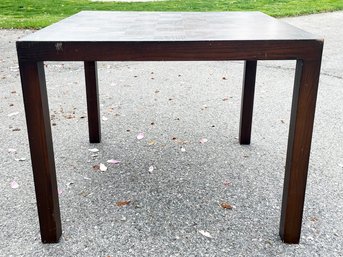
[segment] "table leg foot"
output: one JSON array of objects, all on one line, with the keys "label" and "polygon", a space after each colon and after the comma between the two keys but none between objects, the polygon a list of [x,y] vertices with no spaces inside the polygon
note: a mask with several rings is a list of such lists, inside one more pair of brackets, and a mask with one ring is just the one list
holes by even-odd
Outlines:
[{"label": "table leg foot", "polygon": [[254,95],[255,87],[256,73],[257,61],[245,61],[243,84],[242,94],[241,107],[240,128],[239,133],[239,140],[240,144],[250,144],[252,123],[253,109]]},{"label": "table leg foot", "polygon": [[101,131],[100,114],[99,99],[98,88],[97,67],[97,63],[93,61],[84,61],[85,79],[86,87],[87,103],[88,121],[89,135],[89,139],[90,143],[100,143],[101,139]]},{"label": "table leg foot", "polygon": [[60,214],[57,185],[55,167],[53,148],[48,102],[45,82],[44,67],[43,62],[28,62],[20,61],[19,65],[22,84],[24,102],[30,148],[35,188],[41,235],[41,239],[43,243],[53,243],[58,242],[62,232]]},{"label": "table leg foot", "polygon": [[280,235],[282,240],[287,243],[295,244],[299,243],[302,223],[302,219],[305,195],[307,177],[311,143],[318,85],[320,70],[320,61],[308,61],[298,60],[296,66],[296,71],[290,125],[287,154],[284,185],[280,227]]}]

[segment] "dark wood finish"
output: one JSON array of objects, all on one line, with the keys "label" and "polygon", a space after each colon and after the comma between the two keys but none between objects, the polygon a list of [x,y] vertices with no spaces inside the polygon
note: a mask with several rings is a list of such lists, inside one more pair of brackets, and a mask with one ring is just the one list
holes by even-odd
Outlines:
[{"label": "dark wood finish", "polygon": [[35,33],[27,36],[18,41],[19,58],[25,60],[64,61],[152,61],[239,60],[310,59],[317,55],[321,45],[316,36],[259,12],[211,12],[207,13],[177,12],[96,12],[84,11],[70,17]]},{"label": "dark wood finish", "polygon": [[96,62],[92,61],[87,61],[89,62],[84,62],[85,78],[86,89],[87,101],[87,111],[88,119],[89,135],[89,139],[90,143],[100,143],[101,139],[101,132],[100,109],[99,102],[98,85],[97,70],[97,66]]},{"label": "dark wood finish", "polygon": [[254,95],[255,89],[256,71],[257,61],[246,61],[244,67],[243,84],[242,89],[241,112],[239,136],[239,140],[240,144],[250,144],[251,136],[251,132],[253,112]]},{"label": "dark wood finish", "polygon": [[45,81],[44,66],[42,62],[19,62],[20,71],[26,118],[30,148],[36,195],[39,218],[42,243],[49,243],[58,242],[62,232],[61,225],[57,186],[55,168],[53,148],[47,95]]},{"label": "dark wood finish", "polygon": [[246,60],[241,116],[240,143],[248,144],[250,140],[256,66],[257,60],[297,60],[297,64],[288,147],[280,231],[281,238],[288,243],[299,243],[304,199],[319,73],[323,44],[323,40],[314,35],[258,12],[185,13],[153,12],[86,12],[79,13],[17,41],[17,49],[21,72],[30,143],[43,242],[57,241],[60,234],[60,225],[56,184],[45,84],[42,61],[85,61],[85,69],[90,138],[90,142],[100,142],[100,127],[96,61],[191,61],[214,60]]},{"label": "dark wood finish", "polygon": [[269,40],[253,41],[241,41],[190,41],[186,42],[178,41],[146,42],[61,42],[63,51],[55,48],[58,43],[46,42],[32,42],[20,41],[17,43],[18,47],[19,60],[54,61],[91,61],[95,60],[100,61],[197,61],[254,60],[284,60],[307,59],[319,59],[318,52],[320,51],[322,43],[320,40],[301,40],[297,41],[285,40],[273,41]]},{"label": "dark wood finish", "polygon": [[[150,12],[124,12],[102,11],[83,11],[28,36],[19,41],[44,42],[157,42],[187,42],[196,41],[200,42],[211,41],[251,41],[268,40],[272,41],[283,40],[289,40],[293,41],[302,40],[317,39],[317,36],[290,25],[260,12]],[[63,47],[57,47],[61,52]]]},{"label": "dark wood finish", "polygon": [[280,229],[280,235],[283,241],[290,243],[299,243],[301,228],[304,202],[306,185],[311,143],[315,110],[320,70],[320,60],[314,61],[298,60],[296,66],[296,71],[290,125],[286,165],[282,205]]}]

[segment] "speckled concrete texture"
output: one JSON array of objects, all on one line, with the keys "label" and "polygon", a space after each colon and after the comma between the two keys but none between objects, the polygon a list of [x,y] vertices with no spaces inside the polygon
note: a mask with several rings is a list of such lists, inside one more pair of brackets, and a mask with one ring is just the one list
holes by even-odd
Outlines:
[{"label": "speckled concrete texture", "polygon": [[[282,244],[278,234],[283,181],[295,61],[270,61],[258,62],[252,141],[251,146],[242,146],[237,143],[243,66],[242,62],[104,62],[98,64],[102,123],[102,144],[88,144],[85,91],[82,63],[46,62],[46,72],[63,229],[61,241],[57,244],[44,245],[40,241],[39,229],[25,119],[14,41],[32,31],[24,30],[0,30],[0,126],[1,130],[0,147],[0,256],[236,256],[343,256],[343,128],[343,59],[342,34],[343,11],[292,18],[282,20],[324,37],[325,44],[313,138],[301,241],[299,245]],[[99,172],[94,169],[100,162],[108,165],[107,171]],[[224,209],[219,205],[225,202],[232,204],[233,209]],[[120,164],[106,164],[109,159],[120,160]],[[127,206],[117,206],[119,201],[131,201]],[[97,154],[90,152],[90,148],[100,149]],[[145,137],[140,140],[136,138],[141,131]],[[211,238],[204,236],[200,231],[209,233]]]}]

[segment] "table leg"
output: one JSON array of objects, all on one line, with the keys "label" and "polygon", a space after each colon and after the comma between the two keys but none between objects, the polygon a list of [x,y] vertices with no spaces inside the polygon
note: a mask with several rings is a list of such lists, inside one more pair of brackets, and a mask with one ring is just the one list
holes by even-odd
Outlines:
[{"label": "table leg", "polygon": [[31,155],[38,212],[40,225],[41,239],[43,243],[51,243],[58,242],[62,232],[60,214],[57,186],[51,129],[48,103],[45,80],[44,67],[43,62],[28,62],[20,61],[19,64],[22,86],[28,133]]},{"label": "table leg", "polygon": [[254,95],[255,87],[256,73],[257,61],[245,61],[244,74],[243,79],[241,107],[240,127],[239,140],[240,144],[250,144],[251,134],[252,121],[253,109]]},{"label": "table leg", "polygon": [[320,70],[320,61],[308,61],[298,60],[296,66],[295,82],[293,95],[289,134],[285,174],[280,227],[280,235],[282,240],[287,243],[299,243],[301,230],[303,210],[310,152],[314,118]]},{"label": "table leg", "polygon": [[98,85],[97,70],[97,66],[96,62],[92,61],[84,61],[85,79],[86,85],[87,105],[88,119],[89,135],[89,139],[90,143],[100,143],[101,139],[101,134],[100,111],[99,102]]}]

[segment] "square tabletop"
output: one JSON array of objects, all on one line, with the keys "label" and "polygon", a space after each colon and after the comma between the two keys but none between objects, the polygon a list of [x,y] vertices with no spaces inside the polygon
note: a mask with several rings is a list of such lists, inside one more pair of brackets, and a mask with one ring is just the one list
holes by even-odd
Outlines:
[{"label": "square tabletop", "polygon": [[260,12],[126,12],[104,11],[83,11],[70,17],[60,21],[37,32],[20,39],[19,41],[34,41],[67,42],[79,41],[86,42],[99,42],[148,41],[221,41],[252,40],[297,40],[316,39],[318,37]]},{"label": "square tabletop", "polygon": [[301,59],[318,58],[323,41],[316,36],[260,12],[128,12],[106,11],[83,11],[16,41],[19,60],[42,61],[177,61],[226,60],[254,60]]}]

